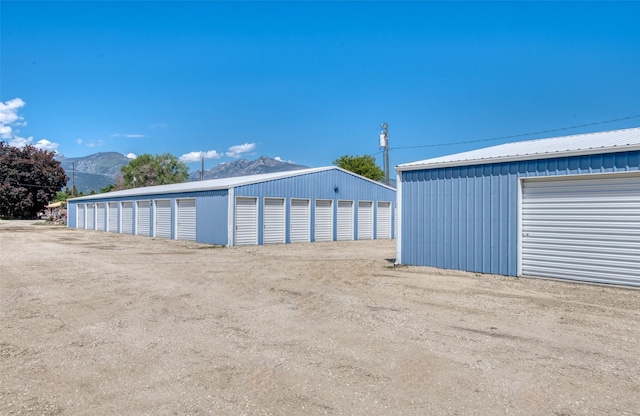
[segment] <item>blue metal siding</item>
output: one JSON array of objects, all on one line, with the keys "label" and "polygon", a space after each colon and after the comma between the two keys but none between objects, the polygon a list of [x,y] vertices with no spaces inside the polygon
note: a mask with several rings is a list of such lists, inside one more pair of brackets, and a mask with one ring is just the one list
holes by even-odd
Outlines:
[{"label": "blue metal siding", "polygon": [[[357,224],[357,201],[361,200],[368,201],[373,201],[374,205],[379,201],[395,201],[397,195],[394,190],[339,170],[329,170],[321,172],[315,172],[303,175],[252,184],[245,185],[234,188],[235,196],[258,197],[259,220],[258,229],[258,242],[262,245],[263,237],[263,229],[262,216],[265,197],[285,198],[286,214],[286,243],[290,242],[289,218],[290,212],[290,198],[310,199],[311,221],[311,241],[314,241],[315,229],[315,199],[333,200],[334,240],[336,239],[337,225],[337,200],[353,200],[355,213],[354,224]],[[392,210],[392,222],[395,214]]]},{"label": "blue metal siding", "polygon": [[75,228],[77,227],[76,223],[77,219],[77,204],[73,203],[67,203],[67,227],[70,228]]},{"label": "blue metal siding", "polygon": [[419,265],[505,275],[517,276],[518,188],[519,177],[568,175],[636,171],[640,170],[640,151],[616,153],[470,166],[408,171],[401,172],[402,182],[402,223],[401,260],[403,264]]},{"label": "blue metal siding", "polygon": [[209,244],[228,245],[228,197],[226,189],[225,191],[214,191],[206,192],[206,196],[201,196],[196,199],[196,241]]}]

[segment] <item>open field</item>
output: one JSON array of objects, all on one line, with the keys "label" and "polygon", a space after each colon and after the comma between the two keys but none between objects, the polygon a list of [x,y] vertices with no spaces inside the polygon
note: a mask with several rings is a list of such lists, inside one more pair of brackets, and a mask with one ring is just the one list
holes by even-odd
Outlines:
[{"label": "open field", "polygon": [[0,221],[0,414],[271,415],[640,415],[640,291],[636,290],[408,267],[393,268],[388,260],[395,256],[394,241],[368,241],[228,248],[38,225],[22,221]]}]

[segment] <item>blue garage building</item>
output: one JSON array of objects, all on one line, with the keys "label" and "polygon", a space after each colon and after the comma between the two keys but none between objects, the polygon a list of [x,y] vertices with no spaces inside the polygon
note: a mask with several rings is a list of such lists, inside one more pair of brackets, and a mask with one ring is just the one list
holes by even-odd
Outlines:
[{"label": "blue garage building", "polygon": [[395,189],[336,167],[324,167],[266,174],[139,188],[81,197],[68,200],[68,227],[127,234],[193,241],[228,246],[261,244],[392,238],[394,231],[394,215]]},{"label": "blue garage building", "polygon": [[592,282],[640,286],[640,128],[627,129],[511,143],[397,166],[398,216],[397,263],[515,276],[538,276]]}]

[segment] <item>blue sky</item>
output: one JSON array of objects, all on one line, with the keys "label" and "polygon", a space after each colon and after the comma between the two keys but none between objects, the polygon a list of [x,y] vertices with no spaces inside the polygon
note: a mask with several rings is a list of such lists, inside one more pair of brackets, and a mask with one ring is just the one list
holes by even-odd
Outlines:
[{"label": "blue sky", "polygon": [[[188,161],[206,153],[206,168],[241,157],[251,159],[264,155],[313,167],[329,165],[341,155],[373,154],[382,165],[379,143],[380,122],[389,122],[390,166],[404,163],[511,141],[640,126],[640,3],[636,2],[468,2],[180,2],[128,1],[16,2],[0,1],[0,139],[15,144],[31,143],[73,157],[108,151],[133,154],[169,152]],[[619,119],[625,120],[541,134],[497,140],[484,140]],[[201,166],[198,162],[188,164],[194,170]]]}]

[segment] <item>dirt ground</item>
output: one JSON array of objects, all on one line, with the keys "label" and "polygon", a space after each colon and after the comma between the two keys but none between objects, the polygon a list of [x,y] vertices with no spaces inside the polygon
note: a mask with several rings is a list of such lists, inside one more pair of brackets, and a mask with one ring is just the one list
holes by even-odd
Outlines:
[{"label": "dirt ground", "polygon": [[192,243],[70,229],[21,221],[0,221],[0,414],[129,415],[552,415],[640,415],[640,291],[626,289],[412,267],[393,268],[394,241],[369,241],[220,248]]}]

